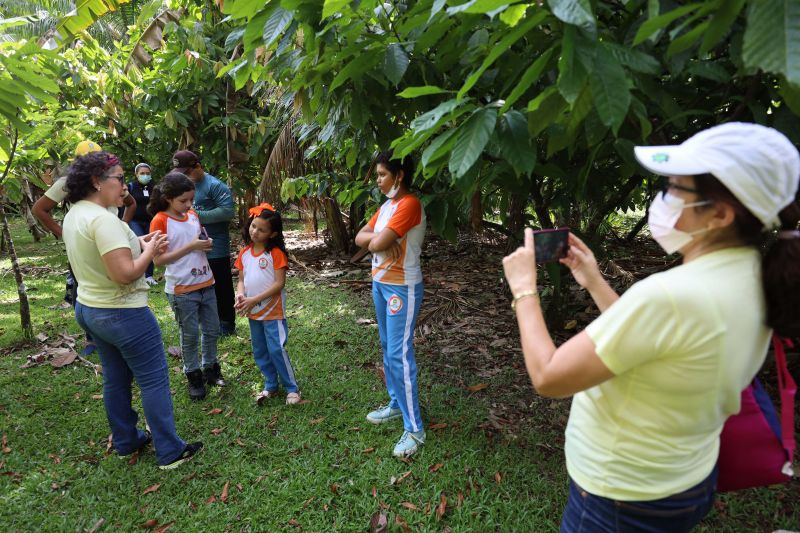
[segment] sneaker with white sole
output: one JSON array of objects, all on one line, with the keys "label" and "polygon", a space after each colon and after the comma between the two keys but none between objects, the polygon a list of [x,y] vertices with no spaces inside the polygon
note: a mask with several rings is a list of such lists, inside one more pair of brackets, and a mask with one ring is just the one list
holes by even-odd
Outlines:
[{"label": "sneaker with white sole", "polygon": [[159,465],[159,469],[166,470],[173,469],[188,461],[201,450],[203,446],[203,442],[195,442],[193,443],[188,443],[181,454],[173,461],[167,464]]},{"label": "sneaker with white sole", "polygon": [[277,395],[277,391],[271,391],[263,390],[257,394],[256,399],[256,404],[261,407],[266,401],[276,397]]},{"label": "sneaker with white sole", "polygon": [[370,423],[377,424],[388,422],[395,419],[402,418],[402,411],[398,408],[392,408],[388,405],[384,406],[381,406],[377,409],[369,413],[366,418]]},{"label": "sneaker with white sole", "polygon": [[286,399],[286,404],[289,405],[295,405],[300,403],[301,399],[300,393],[298,392],[291,392],[287,394]]},{"label": "sneaker with white sole", "polygon": [[152,276],[149,276],[145,278],[145,282],[149,285],[147,286],[154,286],[158,284],[158,280],[157,282]]},{"label": "sneaker with white sole", "polygon": [[395,446],[393,452],[393,456],[401,458],[408,457],[416,453],[419,447],[424,444],[426,435],[424,430],[416,432],[405,431],[400,439]]}]

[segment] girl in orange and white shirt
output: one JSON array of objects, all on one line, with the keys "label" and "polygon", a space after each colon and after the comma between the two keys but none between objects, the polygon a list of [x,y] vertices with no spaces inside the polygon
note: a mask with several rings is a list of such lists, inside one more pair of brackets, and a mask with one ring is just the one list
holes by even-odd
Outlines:
[{"label": "girl in orange and white shirt", "polygon": [[[153,217],[149,231],[160,230],[169,240],[168,250],[153,260],[156,265],[167,265],[165,291],[179,325],[184,371],[187,377],[189,397],[193,400],[200,400],[206,396],[205,384],[225,386],[217,358],[217,343],[220,331],[213,276],[205,253],[212,248],[212,242],[201,225],[198,216],[191,208],[195,190],[193,182],[186,175],[171,171],[154,189],[147,210]],[[202,359],[198,360],[199,333],[202,333]]]},{"label": "girl in orange and white shirt", "polygon": [[282,229],[282,218],[270,204],[264,203],[249,210],[250,217],[242,232],[243,240],[247,246],[240,251],[234,266],[240,271],[235,308],[240,315],[248,317],[254,358],[265,379],[264,389],[256,396],[257,405],[262,405],[264,401],[277,395],[279,380],[287,393],[286,404],[300,403],[300,393],[292,365],[285,347],[288,335],[287,322],[285,318],[285,303],[286,299],[285,284],[288,261]]}]

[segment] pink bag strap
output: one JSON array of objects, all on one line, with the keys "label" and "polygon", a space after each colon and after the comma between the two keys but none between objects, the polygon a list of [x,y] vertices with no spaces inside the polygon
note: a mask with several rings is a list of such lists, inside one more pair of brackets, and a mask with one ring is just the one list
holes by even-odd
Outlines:
[{"label": "pink bag strap", "polygon": [[796,445],[794,433],[794,415],[795,395],[797,391],[797,385],[793,378],[789,372],[784,349],[784,343],[793,348],[794,346],[790,338],[780,338],[774,334],[772,340],[775,353],[778,380],[781,402],[781,421],[782,443],[785,450],[787,451],[789,460],[787,467],[791,470]]}]

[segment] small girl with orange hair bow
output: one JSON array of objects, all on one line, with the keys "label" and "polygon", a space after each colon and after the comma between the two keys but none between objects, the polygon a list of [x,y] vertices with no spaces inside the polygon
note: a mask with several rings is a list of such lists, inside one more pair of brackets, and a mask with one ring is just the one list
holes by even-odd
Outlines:
[{"label": "small girl with orange hair bow", "polygon": [[266,400],[277,396],[279,380],[287,393],[286,404],[300,403],[300,393],[285,345],[288,337],[287,322],[285,318],[285,284],[288,261],[284,240],[281,215],[269,204],[263,203],[249,210],[250,217],[242,233],[245,246],[239,253],[235,265],[240,273],[237,288],[235,308],[240,315],[248,316],[254,360],[266,379],[263,389],[256,397],[257,404],[262,405]]}]

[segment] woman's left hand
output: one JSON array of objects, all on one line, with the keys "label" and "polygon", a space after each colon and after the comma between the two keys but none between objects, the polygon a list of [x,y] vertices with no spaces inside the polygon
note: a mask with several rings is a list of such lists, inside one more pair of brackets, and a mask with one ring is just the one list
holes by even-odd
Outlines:
[{"label": "woman's left hand", "polygon": [[515,296],[525,291],[537,289],[537,273],[535,260],[534,237],[532,228],[526,228],[524,234],[524,245],[509,255],[503,258],[503,266],[506,279],[513,295]]}]

